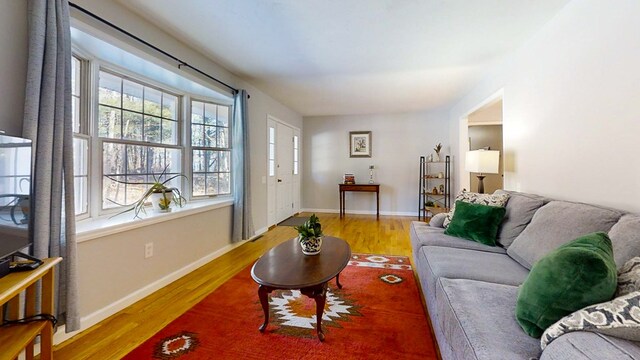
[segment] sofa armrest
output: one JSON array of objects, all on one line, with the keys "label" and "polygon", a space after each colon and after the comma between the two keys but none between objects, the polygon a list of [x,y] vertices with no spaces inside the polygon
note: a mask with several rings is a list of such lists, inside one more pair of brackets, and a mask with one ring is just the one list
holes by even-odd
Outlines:
[{"label": "sofa armrest", "polygon": [[594,360],[625,360],[640,359],[640,343],[639,343],[586,331],[569,332],[561,336],[549,344],[542,353],[540,360],[559,360],[572,359],[581,360],[585,359]]},{"label": "sofa armrest", "polygon": [[447,215],[447,213],[438,213],[431,218],[429,222],[429,226],[441,228],[443,228],[444,221]]}]

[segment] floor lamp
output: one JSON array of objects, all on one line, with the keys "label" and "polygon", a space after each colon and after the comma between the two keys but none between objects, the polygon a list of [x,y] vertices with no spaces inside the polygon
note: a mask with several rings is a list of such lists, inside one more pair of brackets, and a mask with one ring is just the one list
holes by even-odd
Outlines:
[{"label": "floor lamp", "polygon": [[466,154],[466,161],[465,170],[474,173],[478,173],[477,177],[479,181],[478,186],[478,193],[484,193],[484,188],[483,179],[485,178],[485,174],[499,174],[499,151],[495,150],[488,150],[480,149],[478,150],[468,151]]}]

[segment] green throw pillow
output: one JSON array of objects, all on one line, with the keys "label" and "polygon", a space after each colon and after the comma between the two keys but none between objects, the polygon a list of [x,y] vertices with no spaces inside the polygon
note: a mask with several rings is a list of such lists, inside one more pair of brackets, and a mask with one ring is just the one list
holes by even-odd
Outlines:
[{"label": "green throw pillow", "polygon": [[614,259],[611,241],[606,233],[598,232],[580,237],[559,247],[535,263],[519,291],[515,311],[516,319],[525,332],[532,337],[539,338],[548,327],[569,314],[590,305],[611,300],[616,290],[617,284],[617,271]]},{"label": "green throw pillow", "polygon": [[505,207],[498,207],[479,204],[474,204],[461,201],[456,201],[455,206],[455,211],[452,219],[444,233],[449,235],[471,240],[484,244],[492,246],[496,246],[496,240],[498,229],[502,221],[506,211]]}]

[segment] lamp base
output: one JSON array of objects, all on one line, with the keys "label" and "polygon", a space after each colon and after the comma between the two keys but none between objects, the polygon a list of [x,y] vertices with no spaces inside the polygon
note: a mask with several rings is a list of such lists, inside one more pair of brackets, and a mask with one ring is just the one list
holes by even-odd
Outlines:
[{"label": "lamp base", "polygon": [[484,188],[483,179],[486,177],[483,175],[477,175],[478,181],[478,193],[483,194],[484,194]]}]

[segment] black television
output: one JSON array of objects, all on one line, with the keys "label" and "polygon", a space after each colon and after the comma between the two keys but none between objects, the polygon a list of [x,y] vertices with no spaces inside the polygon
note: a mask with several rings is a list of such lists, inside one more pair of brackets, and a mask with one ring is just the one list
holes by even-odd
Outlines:
[{"label": "black television", "polygon": [[[0,134],[0,263],[4,263],[8,267],[8,259],[31,245],[30,226],[30,197],[32,186],[31,170],[32,148],[31,140]],[[4,275],[2,269],[0,269],[0,276]]]}]

